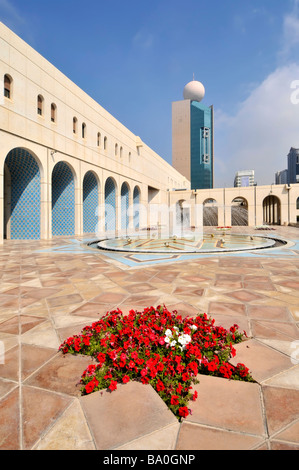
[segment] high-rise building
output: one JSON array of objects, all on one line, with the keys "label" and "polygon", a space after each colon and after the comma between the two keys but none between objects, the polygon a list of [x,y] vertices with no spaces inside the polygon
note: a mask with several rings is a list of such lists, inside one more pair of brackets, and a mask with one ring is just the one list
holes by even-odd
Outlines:
[{"label": "high-rise building", "polygon": [[286,168],[285,170],[279,171],[275,173],[275,184],[287,184],[288,180],[288,171]]},{"label": "high-rise building", "polygon": [[298,149],[291,147],[291,148],[287,157],[288,159],[288,184],[299,183],[299,149]]},{"label": "high-rise building", "polygon": [[175,169],[188,179],[191,184],[191,189],[206,189],[213,188],[214,181],[214,144],[213,137],[214,133],[213,114],[213,106],[207,106],[201,103],[205,93],[205,89],[201,82],[193,80],[185,86],[183,93],[184,100],[172,102],[172,163]]},{"label": "high-rise building", "polygon": [[243,170],[236,172],[236,173],[234,181],[234,187],[241,187],[254,186],[255,182],[254,181],[254,170]]}]

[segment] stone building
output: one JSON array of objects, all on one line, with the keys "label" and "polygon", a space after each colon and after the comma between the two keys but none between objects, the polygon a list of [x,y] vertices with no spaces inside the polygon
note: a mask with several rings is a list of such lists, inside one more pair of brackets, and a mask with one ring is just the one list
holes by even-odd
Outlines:
[{"label": "stone building", "polygon": [[[148,225],[146,213],[138,211],[138,205],[165,204],[168,200],[168,190],[174,188],[189,188],[191,183],[135,135],[44,58],[4,25],[0,22],[0,75],[2,82],[0,121],[0,211],[3,222],[0,226],[0,239],[50,239],[54,236],[67,236],[94,233],[118,232]],[[137,209],[129,211],[128,207]]]},{"label": "stone building", "polygon": [[[167,225],[170,220],[166,210],[176,218],[182,214],[189,225],[196,228],[205,225],[233,225],[286,224],[299,222],[299,184],[235,188],[221,188],[191,189],[190,179],[174,168],[69,79],[9,29],[0,22],[0,75],[3,90],[0,94],[0,218],[0,244],[5,239],[39,239],[48,240],[58,236],[81,236],[95,233],[102,236],[115,236],[147,230],[152,225]],[[208,146],[211,165],[213,152],[212,140]],[[210,132],[202,138],[212,137]],[[190,96],[184,101],[190,104]]]}]

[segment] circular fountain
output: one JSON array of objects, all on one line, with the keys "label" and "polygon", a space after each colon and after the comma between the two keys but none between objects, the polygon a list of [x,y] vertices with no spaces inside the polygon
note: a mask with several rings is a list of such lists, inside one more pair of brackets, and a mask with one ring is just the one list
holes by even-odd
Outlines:
[{"label": "circular fountain", "polygon": [[183,236],[156,237],[136,236],[107,239],[96,242],[97,249],[119,252],[156,253],[213,253],[218,253],[248,251],[274,247],[278,241],[276,239],[258,235],[245,235],[228,233],[221,230],[216,233],[206,233],[199,236],[190,234]]},{"label": "circular fountain", "polygon": [[153,254],[201,254],[212,254],[246,252],[275,248],[287,244],[287,242],[268,233],[271,229],[270,226],[264,234],[258,233],[244,234],[243,232],[248,226],[248,209],[239,200],[230,207],[232,226],[217,226],[218,218],[218,210],[227,211],[225,206],[221,207],[209,200],[203,209],[202,223],[196,227],[191,225],[192,219],[190,209],[184,205],[184,200],[179,200],[175,207],[173,225],[167,223],[167,217],[160,219],[166,222],[163,227],[159,221],[156,225],[150,225],[143,229],[139,229],[138,232],[127,233],[122,236],[104,237],[88,244],[92,248],[113,252]]}]

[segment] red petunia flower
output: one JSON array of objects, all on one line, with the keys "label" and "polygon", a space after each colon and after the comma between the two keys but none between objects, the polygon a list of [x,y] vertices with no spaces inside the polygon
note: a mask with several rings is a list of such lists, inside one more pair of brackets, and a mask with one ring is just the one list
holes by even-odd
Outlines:
[{"label": "red petunia flower", "polygon": [[89,346],[90,344],[90,338],[88,336],[84,336],[82,337],[84,344],[84,345]]},{"label": "red petunia flower", "polygon": [[178,396],[174,395],[171,397],[171,405],[178,405],[179,403],[179,401]]},{"label": "red petunia flower", "polygon": [[112,380],[108,388],[112,391],[117,389],[117,382],[113,380]]},{"label": "red petunia flower", "polygon": [[179,416],[184,417],[182,418],[186,418],[188,416],[189,412],[188,408],[185,405],[184,407],[180,407],[178,411],[179,411]]},{"label": "red petunia flower", "polygon": [[106,356],[104,353],[99,353],[97,356],[97,361],[98,359],[99,363],[103,364],[105,362]]},{"label": "red petunia flower", "polygon": [[90,381],[90,382],[85,385],[85,390],[87,394],[92,393],[94,389],[99,383],[95,378]]},{"label": "red petunia flower", "polygon": [[191,378],[190,377],[188,373],[183,373],[182,375],[182,379],[183,381],[187,381]]},{"label": "red petunia flower", "polygon": [[156,390],[158,391],[162,391],[166,388],[165,387],[162,381],[160,380],[159,379],[156,386]]}]

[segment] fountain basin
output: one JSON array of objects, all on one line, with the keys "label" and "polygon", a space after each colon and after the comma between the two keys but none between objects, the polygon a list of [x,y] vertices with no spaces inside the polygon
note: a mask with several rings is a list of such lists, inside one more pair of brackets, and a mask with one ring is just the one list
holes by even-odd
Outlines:
[{"label": "fountain basin", "polygon": [[200,236],[170,237],[155,238],[145,237],[122,237],[102,240],[96,243],[97,249],[121,252],[158,253],[218,253],[229,252],[248,251],[269,248],[276,246],[276,239],[258,235],[222,234],[211,234],[213,233]]}]

